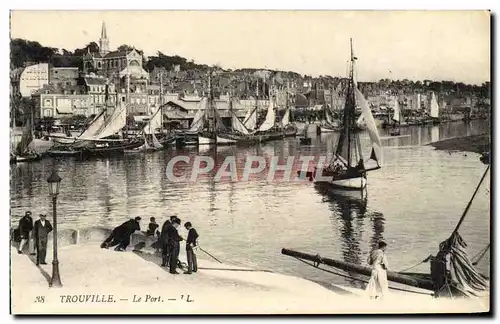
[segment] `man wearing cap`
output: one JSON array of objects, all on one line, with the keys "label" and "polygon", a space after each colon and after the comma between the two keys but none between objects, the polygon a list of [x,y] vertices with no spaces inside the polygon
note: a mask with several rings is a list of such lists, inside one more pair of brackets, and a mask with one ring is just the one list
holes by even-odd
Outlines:
[{"label": "man wearing cap", "polygon": [[33,220],[31,216],[31,211],[26,211],[24,216],[19,220],[19,233],[21,240],[18,247],[18,254],[23,254],[22,250],[27,242],[29,246],[30,235],[33,228]]},{"label": "man wearing cap", "polygon": [[52,230],[52,226],[46,218],[46,214],[40,214],[40,219],[34,223],[34,235],[35,243],[37,251],[37,260],[36,264],[38,265],[40,264],[45,265],[46,263],[45,259],[46,257],[47,243],[48,239],[48,235]]},{"label": "man wearing cap", "polygon": [[160,241],[160,245],[162,250],[162,262],[161,266],[164,267],[168,266],[169,262],[170,249],[170,245],[168,243],[169,232],[171,232],[173,228],[172,222],[178,217],[174,215],[169,217],[171,219],[167,219],[162,226],[162,228],[159,241]]},{"label": "man wearing cap", "polygon": [[169,256],[169,272],[172,274],[180,274],[175,269],[180,266],[178,258],[180,250],[180,243],[183,239],[178,233],[177,229],[180,225],[182,221],[178,218],[175,218],[172,222],[172,226],[169,230],[168,234]]}]

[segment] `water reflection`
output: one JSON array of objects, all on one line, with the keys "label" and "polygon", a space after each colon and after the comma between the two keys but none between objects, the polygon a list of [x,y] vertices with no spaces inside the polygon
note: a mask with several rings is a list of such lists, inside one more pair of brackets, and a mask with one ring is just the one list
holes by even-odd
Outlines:
[{"label": "water reflection", "polygon": [[[362,246],[364,229],[367,218],[372,222],[372,231],[369,249],[373,248],[383,237],[385,220],[383,214],[379,212],[367,212],[368,199],[366,190],[360,191],[351,191],[333,190],[326,186],[317,184],[315,187],[316,191],[323,196],[323,201],[329,204],[331,212],[330,219],[334,225],[340,222],[341,248],[341,253],[343,261],[361,265],[366,265],[366,256],[369,251],[363,251]],[[364,283],[355,279],[346,279],[352,287],[364,288]],[[357,278],[364,278],[355,273],[348,273],[348,275]]]}]

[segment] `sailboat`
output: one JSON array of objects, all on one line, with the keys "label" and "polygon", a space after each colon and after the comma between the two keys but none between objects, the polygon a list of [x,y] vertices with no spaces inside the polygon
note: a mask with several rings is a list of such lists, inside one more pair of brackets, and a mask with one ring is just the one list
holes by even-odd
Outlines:
[{"label": "sailboat", "polygon": [[86,156],[105,156],[123,153],[125,149],[131,149],[139,147],[144,143],[142,139],[129,139],[119,135],[126,126],[127,106],[121,102],[113,107],[109,105],[108,85],[106,85],[106,103],[107,109],[102,110],[84,131],[77,137],[73,139],[71,143],[63,143],[50,149],[47,153],[52,156],[71,156],[75,155]]},{"label": "sailboat", "polygon": [[[11,153],[10,163],[29,162],[39,160],[42,158],[42,155],[37,152],[36,150],[33,132],[33,111],[31,108],[30,116],[27,120],[25,125],[21,139],[17,145]],[[13,135],[11,132],[11,141],[14,141]],[[14,120],[14,130],[15,128],[15,118]]]},{"label": "sailboat", "polygon": [[[161,150],[164,146],[160,142],[156,136],[155,132],[157,128],[158,120],[158,116],[162,115],[158,113],[161,111],[161,107],[160,107],[144,127],[141,133],[142,133],[143,141],[144,143],[140,146],[136,148],[128,149],[124,150],[125,153],[130,153],[151,152]],[[151,146],[148,142],[148,136],[151,136],[152,142]]]},{"label": "sailboat", "polygon": [[390,129],[389,134],[392,136],[399,136],[400,134],[400,128],[399,128],[401,121],[401,113],[397,97],[395,97],[394,104],[394,113],[392,117],[393,125],[394,126]]},{"label": "sailboat", "polygon": [[[333,158],[325,169],[316,167],[313,172],[307,172],[306,176],[317,183],[329,184],[332,187],[336,187],[342,189],[349,189],[360,190],[366,187],[366,178],[367,172],[379,169],[381,168],[382,150],[381,143],[376,124],[367,101],[359,89],[354,79],[354,64],[356,59],[353,54],[351,38],[351,59],[349,81],[344,108],[342,125],[335,149]],[[355,130],[356,126],[356,117],[355,112],[356,102],[361,106],[363,116],[372,145],[372,149],[370,159],[376,161],[376,166],[370,168],[366,168],[364,162],[359,135]],[[303,172],[299,171],[299,175]]]},{"label": "sailboat", "polygon": [[205,127],[203,131],[198,134],[198,146],[213,145],[234,145],[237,141],[233,139],[224,137],[219,135],[219,132],[225,132],[227,131],[218,112],[214,102],[213,91],[211,81],[211,75],[209,75],[208,85],[209,91],[208,97],[205,101],[205,113],[201,119],[201,120]]},{"label": "sailboat", "polygon": [[325,133],[336,132],[340,130],[341,129],[339,121],[333,119],[332,114],[329,108],[325,105],[324,108],[325,118],[326,122],[322,123],[320,127],[321,131],[321,133]]},{"label": "sailboat", "polygon": [[289,97],[290,93],[289,92],[288,86],[287,85],[286,98],[286,105],[285,112],[281,120],[280,125],[283,131],[284,135],[284,137],[294,137],[297,135],[298,129],[295,123],[292,122],[290,117],[291,113],[291,105]]},{"label": "sailboat", "polygon": [[433,91],[431,95],[430,108],[430,117],[427,123],[436,125],[440,123],[439,114],[439,106],[435,95]]}]

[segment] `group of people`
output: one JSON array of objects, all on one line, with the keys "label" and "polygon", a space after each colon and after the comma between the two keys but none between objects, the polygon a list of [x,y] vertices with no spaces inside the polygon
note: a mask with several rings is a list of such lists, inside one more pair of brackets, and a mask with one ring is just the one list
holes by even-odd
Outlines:
[{"label": "group of people", "polygon": [[46,257],[48,236],[52,229],[51,223],[46,219],[47,215],[43,213],[39,214],[39,219],[33,222],[32,214],[31,211],[26,211],[24,216],[19,221],[18,228],[14,230],[14,241],[18,242],[17,251],[18,254],[23,254],[26,244],[28,244],[28,252],[32,255],[36,255],[36,265],[46,265]]},{"label": "group of people", "polygon": [[[181,220],[176,216],[172,216],[163,223],[160,231],[158,231],[159,226],[156,222],[155,218],[151,216],[146,235],[149,236],[157,236],[158,239],[156,243],[157,249],[161,251],[162,260],[161,267],[169,267],[170,274],[179,274],[177,267],[182,268],[179,258],[180,248],[180,242],[185,239],[178,233],[178,229],[181,224]],[[140,225],[141,217],[136,217],[125,222],[112,230],[111,234],[101,244],[101,248],[108,248],[116,245],[115,251],[125,251],[130,242],[131,235],[136,231],[140,231]],[[198,271],[196,253],[198,234],[190,222],[186,222],[184,226],[188,232],[186,240],[186,251],[188,267],[184,274],[191,274]]]},{"label": "group of people", "polygon": [[[158,241],[161,249],[162,259],[161,267],[169,267],[169,272],[172,274],[179,274],[176,270],[180,263],[178,259],[180,250],[180,242],[184,240],[184,237],[180,236],[177,229],[181,224],[181,220],[176,216],[172,216],[165,221],[160,232]],[[186,239],[186,253],[188,268],[183,274],[192,274],[193,272],[197,272],[197,260],[195,250],[197,247],[197,240],[199,236],[197,232],[192,226],[191,222],[186,222],[184,225],[185,229],[188,230],[188,235]]]}]

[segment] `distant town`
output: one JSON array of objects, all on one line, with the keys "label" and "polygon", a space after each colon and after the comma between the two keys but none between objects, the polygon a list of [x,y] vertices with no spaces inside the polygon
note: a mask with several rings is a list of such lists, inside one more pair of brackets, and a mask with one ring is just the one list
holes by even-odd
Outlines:
[{"label": "distant town", "polygon": [[[12,123],[21,127],[31,115],[36,121],[51,120],[85,119],[97,114],[105,108],[107,96],[112,103],[120,101],[128,103],[127,111],[130,118],[140,120],[141,116],[150,116],[161,106],[165,106],[165,119],[192,120],[202,96],[206,94],[208,87],[208,71],[214,75],[211,85],[220,111],[228,109],[229,100],[233,100],[233,108],[239,117],[243,117],[246,110],[253,105],[266,109],[270,95],[274,94],[278,108],[284,107],[292,97],[294,110],[317,111],[327,108],[341,110],[346,76],[320,76],[315,78],[289,71],[274,71],[263,69],[224,69],[218,66],[201,65],[178,56],[169,56],[159,52],[155,56],[145,57],[141,50],[125,44],[112,51],[109,47],[109,40],[104,21],[98,43],[92,42],[85,47],[71,51],[43,46],[37,42],[20,39],[11,39],[11,72],[10,79]],[[382,79],[377,82],[359,82],[359,87],[375,112],[389,111],[396,97],[401,110],[411,114],[425,114],[429,111],[430,93],[436,94],[442,117],[448,114],[487,114],[490,109],[490,82],[485,82],[481,85],[470,85],[458,82],[425,80],[419,81]]]}]

